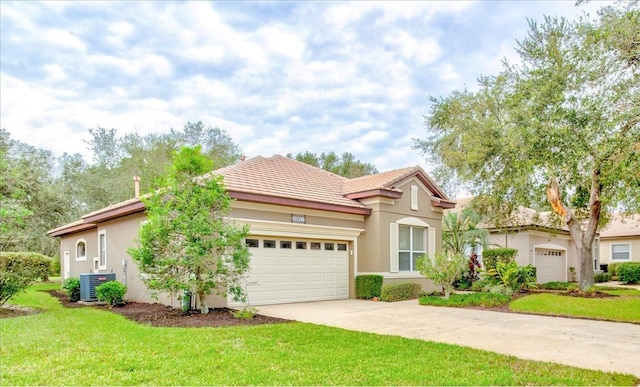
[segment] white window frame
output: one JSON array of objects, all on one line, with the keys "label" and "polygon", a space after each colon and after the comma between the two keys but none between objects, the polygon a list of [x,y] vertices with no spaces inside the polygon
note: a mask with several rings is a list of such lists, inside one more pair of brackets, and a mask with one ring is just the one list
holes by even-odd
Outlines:
[{"label": "white window frame", "polygon": [[[612,243],[610,249],[610,261],[613,262],[622,262],[631,261],[632,252],[631,251],[631,244],[629,243]],[[627,246],[627,258],[623,259],[615,259],[614,256],[614,246]]]},{"label": "white window frame", "polygon": [[[390,253],[389,257],[390,261],[389,273],[418,273],[415,269],[411,271],[399,271],[399,226],[413,226],[425,228],[426,237],[425,254],[431,257],[434,255],[436,242],[436,230],[427,223],[420,219],[413,217],[408,217],[397,220],[395,223],[390,223],[390,244]],[[407,252],[404,249],[403,252]]]},{"label": "white window frame", "polygon": [[[399,248],[400,243],[398,239],[398,251],[397,255],[398,263],[398,269],[400,265],[400,253],[409,253],[409,263],[410,265],[409,270],[405,270],[399,269],[400,272],[413,272],[418,271],[414,265],[414,260],[413,258],[414,254],[420,254],[425,255],[427,254],[428,246],[427,227],[410,225],[399,224],[397,228],[404,227],[409,228],[409,250]],[[424,250],[413,250],[414,242],[414,229],[422,229],[422,234]],[[398,238],[400,237],[400,231],[398,231]]]},{"label": "white window frame", "polygon": [[[98,234],[98,259],[99,257],[98,268],[100,270],[107,270],[107,245],[106,230],[101,230]],[[102,238],[104,235],[104,243],[102,243]]]},{"label": "white window frame", "polygon": [[[75,260],[78,261],[86,261],[87,259],[87,245],[86,240],[81,238],[76,241],[75,248]],[[85,249],[84,254],[85,252],[85,255],[80,257],[79,255],[78,257],[78,246],[80,243],[84,243]]]}]

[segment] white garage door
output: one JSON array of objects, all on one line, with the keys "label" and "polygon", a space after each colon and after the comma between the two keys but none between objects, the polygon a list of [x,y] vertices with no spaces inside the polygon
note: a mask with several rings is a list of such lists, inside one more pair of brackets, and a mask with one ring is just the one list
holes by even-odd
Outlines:
[{"label": "white garage door", "polygon": [[[246,242],[250,247],[251,257],[250,270],[247,281],[247,289],[250,305],[258,305],[341,299],[348,299],[348,268],[349,263],[348,242],[344,241],[311,240],[261,237],[249,237]],[[229,306],[238,306],[238,304],[229,302]]]},{"label": "white garage door", "polygon": [[542,249],[536,249],[535,263],[537,274],[537,283],[543,283],[555,281],[567,281],[566,256],[564,250]]}]

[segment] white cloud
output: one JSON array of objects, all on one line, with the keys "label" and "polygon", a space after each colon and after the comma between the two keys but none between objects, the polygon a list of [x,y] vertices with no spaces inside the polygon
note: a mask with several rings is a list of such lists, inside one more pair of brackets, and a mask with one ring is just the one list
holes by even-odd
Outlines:
[{"label": "white cloud", "polygon": [[44,32],[44,36],[47,41],[52,44],[56,45],[60,47],[67,48],[83,52],[87,50],[84,42],[74,35],[68,31],[57,29],[51,29]]}]

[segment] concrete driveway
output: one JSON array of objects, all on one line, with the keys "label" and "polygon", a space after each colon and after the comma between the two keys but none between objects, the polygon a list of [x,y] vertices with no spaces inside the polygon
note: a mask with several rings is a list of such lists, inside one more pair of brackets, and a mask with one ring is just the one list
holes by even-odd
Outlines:
[{"label": "concrete driveway", "polygon": [[391,303],[350,299],[343,300],[262,306],[258,307],[260,314],[352,330],[455,344],[516,356],[520,358],[547,361],[586,368],[635,374],[640,377],[640,325],[498,312],[426,306],[420,306],[415,300]]}]

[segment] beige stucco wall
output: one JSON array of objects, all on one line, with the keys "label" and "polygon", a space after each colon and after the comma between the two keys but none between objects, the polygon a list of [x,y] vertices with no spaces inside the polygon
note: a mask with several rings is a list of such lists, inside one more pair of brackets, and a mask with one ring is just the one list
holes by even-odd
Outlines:
[{"label": "beige stucco wall", "polygon": [[[390,224],[407,217],[416,218],[426,223],[435,230],[435,251],[441,250],[442,244],[442,210],[431,207],[431,196],[425,187],[416,178],[410,178],[397,186],[403,193],[401,198],[393,200],[383,199],[364,201],[372,210],[372,214],[365,221],[365,230],[358,243],[358,253],[357,274],[375,273],[384,275],[384,284],[403,282],[416,282],[421,284],[424,290],[433,290],[437,288],[417,272],[400,271],[392,273],[390,267]],[[418,210],[411,210],[411,185],[418,186]]]},{"label": "beige stucco wall", "polygon": [[[564,234],[551,234],[543,231],[533,230],[520,230],[507,233],[491,233],[489,238],[490,244],[506,247],[518,249],[518,253],[516,257],[516,262],[520,265],[535,264],[534,250],[536,246],[547,245],[555,245],[558,249],[566,250],[567,266],[567,270],[566,277],[568,281],[574,280],[579,281],[579,264],[577,251],[574,243],[569,235]],[[575,270],[572,276],[570,269],[572,266]]]},{"label": "beige stucco wall", "polygon": [[[98,256],[98,235],[95,229],[87,231],[81,232],[75,234],[62,237],[60,241],[60,251],[61,267],[64,271],[64,258],[65,252],[69,252],[69,259],[70,263],[69,270],[70,277],[79,277],[80,274],[85,273],[91,273],[93,266],[93,259]],[[76,245],[79,240],[84,240],[86,244],[86,256],[85,260],[77,260],[76,253]]]},{"label": "beige stucco wall", "polygon": [[605,264],[609,264],[613,262],[629,262],[620,260],[614,261],[611,260],[611,244],[630,244],[630,255],[631,261],[636,262],[640,262],[640,236],[635,236],[633,237],[601,238],[600,243],[600,263]]}]

